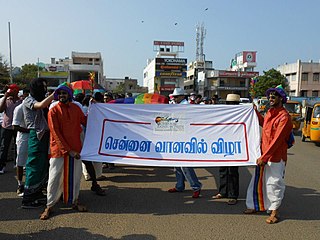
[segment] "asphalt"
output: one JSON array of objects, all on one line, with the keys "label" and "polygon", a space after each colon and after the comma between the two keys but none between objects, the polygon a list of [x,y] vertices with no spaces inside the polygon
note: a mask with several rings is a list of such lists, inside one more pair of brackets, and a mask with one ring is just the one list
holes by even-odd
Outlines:
[{"label": "asphalt", "polygon": [[201,168],[195,169],[203,185],[200,199],[193,199],[191,190],[187,183],[186,191],[179,193],[167,193],[168,189],[174,186],[176,179],[172,168],[139,167],[131,166],[118,166],[113,170],[104,169],[104,174],[108,180],[99,182],[108,194],[103,197],[95,195],[90,189],[90,183],[82,179],[80,196],[81,202],[88,206],[89,212],[79,213],[59,203],[55,207],[54,211],[50,219],[45,221],[38,220],[43,208],[29,210],[21,208],[21,198],[16,195],[16,181],[12,162],[8,163],[7,172],[0,176],[0,239],[47,239],[72,239],[76,240],[93,239],[119,239],[123,240],[134,239],[270,239],[309,239],[320,239],[320,182],[319,177],[320,161],[319,154],[320,148],[309,142],[302,143],[296,136],[296,144],[289,152],[289,159],[286,171],[286,191],[284,200],[280,210],[281,220],[278,224],[272,225],[265,224],[266,214],[244,215],[246,190],[250,180],[253,167],[240,167],[240,195],[238,205],[228,206],[225,199],[213,200],[212,196],[217,193],[218,173],[218,168]]}]

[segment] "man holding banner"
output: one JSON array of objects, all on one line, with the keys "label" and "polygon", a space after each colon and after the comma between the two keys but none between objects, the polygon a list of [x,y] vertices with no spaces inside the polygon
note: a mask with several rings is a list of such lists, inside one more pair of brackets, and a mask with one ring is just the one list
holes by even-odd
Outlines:
[{"label": "man holding banner", "polygon": [[[185,180],[187,180],[192,188],[194,192],[193,193],[192,198],[199,198],[202,185],[199,181],[197,176],[193,168],[191,167],[175,167],[174,170],[175,170],[176,178],[177,182],[175,187],[168,190],[169,193],[182,192],[185,188]],[[173,93],[170,95],[173,97],[175,104],[187,104],[189,103],[185,98],[186,95],[184,90],[180,88],[175,88]]]},{"label": "man holding banner", "polygon": [[247,191],[247,197],[246,201],[247,209],[243,212],[246,214],[251,214],[260,211],[266,211],[270,213],[270,216],[265,220],[269,224],[277,223],[279,220],[279,208],[283,199],[285,188],[284,175],[287,158],[287,152],[289,136],[292,130],[292,122],[289,114],[283,106],[283,103],[286,103],[287,99],[286,94],[280,85],[275,88],[271,88],[267,90],[266,94],[269,100],[270,108],[264,118],[256,111],[261,126],[263,127],[262,132],[262,138],[261,147],[262,155],[257,160],[257,165],[255,173],[252,178]]}]

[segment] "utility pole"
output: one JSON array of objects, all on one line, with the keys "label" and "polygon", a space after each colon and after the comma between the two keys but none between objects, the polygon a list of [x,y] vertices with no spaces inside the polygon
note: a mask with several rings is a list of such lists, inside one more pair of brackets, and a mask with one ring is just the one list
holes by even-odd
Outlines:
[{"label": "utility pole", "polygon": [[11,85],[13,83],[12,70],[12,61],[11,46],[11,35],[10,26],[10,22],[8,22],[9,36],[9,49],[10,65],[10,81]]}]

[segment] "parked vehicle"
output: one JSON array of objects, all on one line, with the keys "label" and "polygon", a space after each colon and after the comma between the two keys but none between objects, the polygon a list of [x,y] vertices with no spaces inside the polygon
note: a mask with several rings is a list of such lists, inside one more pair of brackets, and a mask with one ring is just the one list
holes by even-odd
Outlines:
[{"label": "parked vehicle", "polygon": [[268,97],[260,97],[262,98],[258,99],[257,104],[258,104],[257,108],[258,106],[258,111],[263,114],[266,113],[266,112],[268,108],[267,105],[268,107],[269,102],[267,98]]},{"label": "parked vehicle", "polygon": [[301,139],[304,143],[306,139],[307,138],[311,139],[309,140],[316,143],[316,145],[320,146],[320,102],[316,103],[312,106],[306,106],[306,115],[304,119],[304,125],[302,129],[302,135]]},{"label": "parked vehicle", "polygon": [[293,129],[294,133],[297,133],[300,128],[302,117],[302,106],[300,102],[296,101],[288,100],[284,105],[284,106],[289,113],[291,117],[291,120],[293,124]]},{"label": "parked vehicle", "polygon": [[247,104],[251,104],[250,99],[248,98],[240,98],[240,104],[244,104],[243,105]]}]

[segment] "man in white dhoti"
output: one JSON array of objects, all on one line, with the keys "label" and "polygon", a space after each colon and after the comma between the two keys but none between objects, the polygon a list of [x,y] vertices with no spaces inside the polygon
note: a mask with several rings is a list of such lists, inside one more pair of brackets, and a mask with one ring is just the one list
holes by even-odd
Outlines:
[{"label": "man in white dhoti", "polygon": [[50,131],[50,146],[51,154],[48,185],[47,192],[47,207],[41,215],[39,219],[43,220],[48,219],[54,205],[60,198],[63,193],[63,199],[66,204],[72,204],[72,208],[82,212],[87,210],[85,206],[79,204],[78,199],[80,187],[80,181],[82,173],[82,167],[80,157],[80,153],[82,146],[80,136],[82,129],[81,125],[86,125],[86,118],[79,106],[72,102],[73,93],[70,84],[66,83],[62,83],[55,91],[54,98],[60,102],[49,110],[48,117],[48,124]]},{"label": "man in white dhoti", "polygon": [[292,122],[289,114],[283,106],[283,103],[287,102],[286,93],[280,85],[275,88],[271,88],[267,90],[266,94],[269,100],[270,108],[264,118],[256,111],[259,119],[259,123],[262,127],[261,157],[257,161],[257,166],[247,191],[247,197],[246,202],[247,208],[243,213],[250,214],[260,211],[266,211],[270,213],[270,216],[265,220],[269,224],[277,223],[279,220],[279,210],[284,194],[285,188],[284,175],[287,158],[287,153],[289,137],[292,130]]}]

